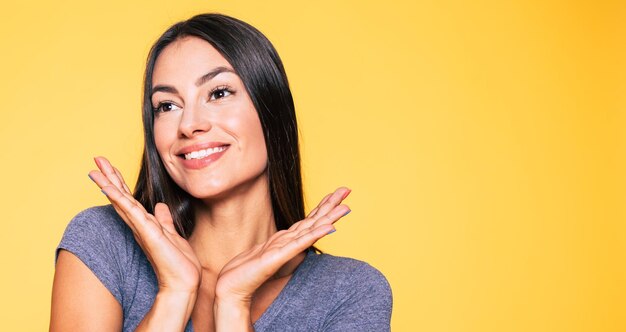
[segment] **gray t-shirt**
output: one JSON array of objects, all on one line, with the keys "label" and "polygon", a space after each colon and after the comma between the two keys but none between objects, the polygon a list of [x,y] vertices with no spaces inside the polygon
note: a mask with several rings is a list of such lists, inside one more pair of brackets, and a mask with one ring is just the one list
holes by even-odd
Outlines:
[{"label": "gray t-shirt", "polygon": [[[357,260],[309,251],[305,259],[296,270],[287,284],[274,301],[254,324],[255,331],[389,331],[392,302],[391,289],[385,277],[377,270],[366,263]],[[88,208],[78,214],[67,227],[57,250],[64,249],[76,255],[97,277],[123,307],[123,331],[133,331],[151,308],[158,290],[157,280],[153,268],[136,242],[130,229],[117,214],[111,205]],[[193,331],[191,319],[184,331]]]}]

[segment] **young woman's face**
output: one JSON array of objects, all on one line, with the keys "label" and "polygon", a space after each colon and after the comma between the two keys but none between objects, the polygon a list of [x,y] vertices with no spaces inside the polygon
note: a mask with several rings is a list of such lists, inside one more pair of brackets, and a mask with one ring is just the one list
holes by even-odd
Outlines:
[{"label": "young woman's face", "polygon": [[170,176],[180,187],[194,197],[202,199],[217,197],[266,179],[267,153],[263,134],[259,118],[242,81],[225,58],[209,43],[196,37],[185,37],[167,46],[158,57],[155,64],[152,81],[153,92],[151,99],[155,114],[154,121],[154,133],[157,150]]}]

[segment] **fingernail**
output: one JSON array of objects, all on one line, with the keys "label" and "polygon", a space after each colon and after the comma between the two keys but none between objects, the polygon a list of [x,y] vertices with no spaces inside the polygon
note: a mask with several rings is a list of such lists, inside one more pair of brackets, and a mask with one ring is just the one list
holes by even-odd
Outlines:
[{"label": "fingernail", "polygon": [[89,173],[88,175],[89,179],[95,182],[91,175]]},{"label": "fingernail", "polygon": [[101,188],[101,192],[106,196],[108,196],[106,192],[102,189]]},{"label": "fingernail", "polygon": [[352,210],[348,210],[347,213],[346,211],[342,217],[348,215],[351,211]]},{"label": "fingernail", "polygon": [[351,193],[351,189],[348,189],[344,194],[342,197],[342,201],[343,200]]},{"label": "fingernail", "polygon": [[329,235],[337,231],[335,230],[337,229],[335,229],[331,230],[331,231],[326,234]]}]

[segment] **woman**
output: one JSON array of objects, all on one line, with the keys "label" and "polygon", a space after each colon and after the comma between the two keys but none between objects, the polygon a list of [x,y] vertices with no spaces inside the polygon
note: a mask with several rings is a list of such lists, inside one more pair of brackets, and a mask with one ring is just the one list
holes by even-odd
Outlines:
[{"label": "woman", "polygon": [[91,208],[79,214],[70,222],[57,251],[57,261],[52,300],[51,330],[127,331],[226,331],[276,330],[373,331],[388,330],[391,311],[391,293],[386,278],[364,262],[317,253],[312,244],[334,230],[333,223],[351,211],[342,202],[351,191],[342,187],[328,195],[305,218],[301,181],[296,119],[292,97],[281,61],[270,42],[255,28],[234,18],[215,14],[203,14],[174,25],[159,38],[151,50],[145,74],[143,114],[145,145],[139,178],[133,196],[118,170],[102,157],[95,158],[98,169],[88,174],[112,203],[108,206]]}]

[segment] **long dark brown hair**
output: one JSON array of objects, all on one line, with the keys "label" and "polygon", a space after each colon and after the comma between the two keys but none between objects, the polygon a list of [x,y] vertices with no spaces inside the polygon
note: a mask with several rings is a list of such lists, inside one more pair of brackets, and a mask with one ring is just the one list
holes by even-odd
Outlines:
[{"label": "long dark brown hair", "polygon": [[237,19],[219,14],[202,14],[175,24],[165,31],[152,47],[148,56],[144,80],[143,109],[144,140],[145,142],[141,166],[135,189],[134,196],[151,214],[157,202],[166,203],[171,211],[176,228],[181,236],[188,238],[194,229],[195,218],[192,206],[194,198],[179,187],[169,176],[157,152],[154,137],[154,114],[151,102],[152,86],[152,77],[156,60],[164,48],[180,38],[191,36],[200,38],[211,44],[232,66],[242,81],[258,114],[263,131],[268,155],[267,168],[272,206],[277,230],[286,229],[295,222],[304,218],[304,204],[301,175],[298,133],[294,104],[284,67],[274,47],[262,33],[250,25]]}]

